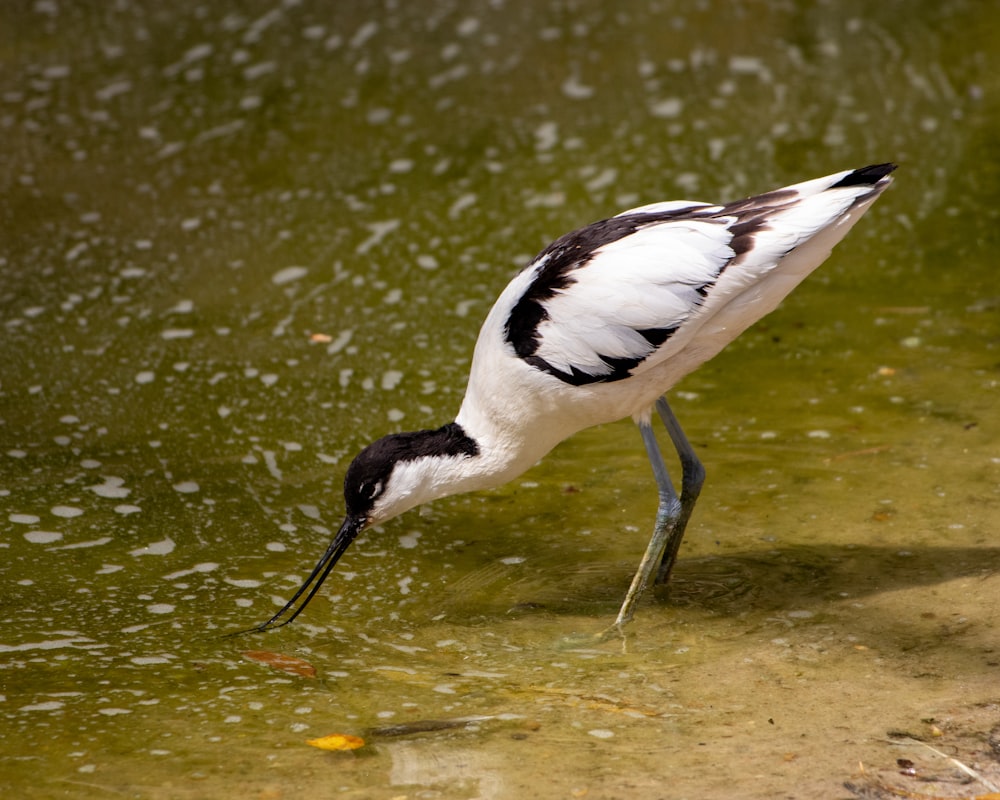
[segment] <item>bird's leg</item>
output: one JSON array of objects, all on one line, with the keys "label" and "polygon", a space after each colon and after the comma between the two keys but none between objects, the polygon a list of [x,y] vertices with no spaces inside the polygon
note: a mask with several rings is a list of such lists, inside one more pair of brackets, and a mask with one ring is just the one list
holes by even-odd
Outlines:
[{"label": "bird's leg", "polygon": [[705,470],[664,397],[660,397],[656,403],[656,408],[676,449],[682,468],[682,479],[680,501],[680,513],[673,525],[662,556],[655,583],[664,584],[668,582],[684,533],[705,479]]},{"label": "bird's leg", "polygon": [[656,583],[664,583],[668,580],[688,522],[704,481],[705,471],[665,399],[661,397],[656,403],[656,407],[678,454],[682,468],[681,494],[679,498],[672,483],[650,422],[640,422],[639,427],[658,487],[659,501],[654,531],[638,569],[634,576],[614,624],[598,636],[602,640],[621,633],[624,627],[633,617],[636,605],[654,570],[658,569]]},{"label": "bird's leg", "polygon": [[632,618],[638,600],[654,571],[661,562],[666,548],[677,537],[676,532],[683,513],[683,507],[671,481],[650,421],[639,422],[640,433],[646,448],[658,487],[659,501],[654,531],[638,569],[634,576],[614,624],[605,632],[605,636],[621,631]]}]

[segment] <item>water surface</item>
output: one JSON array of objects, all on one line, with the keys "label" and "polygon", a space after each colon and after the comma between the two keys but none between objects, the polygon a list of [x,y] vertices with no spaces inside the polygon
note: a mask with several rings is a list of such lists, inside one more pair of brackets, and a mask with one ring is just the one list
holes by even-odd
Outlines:
[{"label": "water surface", "polygon": [[[957,758],[994,770],[985,740],[997,698],[1000,299],[993,253],[998,243],[1000,11],[990,3],[430,3],[67,4],[42,0],[0,10],[0,314],[4,337],[0,357],[0,708],[5,732],[0,787],[20,797],[713,797],[844,796],[861,763],[897,786],[896,758],[915,758],[939,796],[967,795],[945,761],[886,742],[890,730],[934,737]],[[340,521],[342,472],[359,447],[387,432],[443,424],[456,413],[480,320],[512,274],[556,235],[631,206],[663,199],[725,200],[885,159],[900,162],[897,182],[831,257],[783,306],[674,390],[672,404],[707,466],[708,478],[670,588],[645,598],[626,642],[565,648],[567,634],[597,632],[612,619],[652,527],[656,495],[635,426],[627,421],[578,434],[521,479],[495,492],[445,499],[361,537],[308,611],[294,625],[263,637],[221,638],[271,616],[309,571]],[[314,679],[281,672],[241,656],[246,649],[287,653],[316,667]],[[304,741],[335,732],[367,736],[370,745],[353,753],[321,753]],[[398,737],[379,730],[428,720],[466,722]]]}]

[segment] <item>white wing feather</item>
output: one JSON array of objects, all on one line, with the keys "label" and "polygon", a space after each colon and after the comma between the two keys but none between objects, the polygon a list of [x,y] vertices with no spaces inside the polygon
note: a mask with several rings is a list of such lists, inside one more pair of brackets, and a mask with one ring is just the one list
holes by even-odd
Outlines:
[{"label": "white wing feather", "polygon": [[[676,355],[704,325],[703,338],[693,349],[686,373],[723,348],[732,339],[771,310],[822,261],[884,187],[868,185],[832,188],[851,170],[784,188],[771,205],[760,208],[767,221],[754,232],[750,248],[737,255],[732,246],[737,224],[745,217],[721,215],[725,207],[684,201],[653,204],[624,212],[621,216],[691,209],[693,216],[649,225],[595,250],[585,265],[571,272],[573,283],[545,302],[547,318],[539,324],[537,355],[565,374],[575,369],[594,377],[608,375],[614,371],[605,358],[642,361],[631,371],[637,375]],[[661,347],[655,346],[639,332],[655,329],[677,329]]]},{"label": "white wing feather", "polygon": [[662,223],[645,228],[596,250],[586,266],[574,272],[571,286],[546,302],[548,317],[538,328],[540,344],[536,353],[554,367],[568,373],[572,366],[591,375],[607,375],[612,368],[600,357],[641,359],[655,348],[637,331],[678,327],[685,322],[701,300],[697,288],[715,280],[721,270],[734,254],[728,243],[731,236],[721,224],[709,222],[684,221]]}]

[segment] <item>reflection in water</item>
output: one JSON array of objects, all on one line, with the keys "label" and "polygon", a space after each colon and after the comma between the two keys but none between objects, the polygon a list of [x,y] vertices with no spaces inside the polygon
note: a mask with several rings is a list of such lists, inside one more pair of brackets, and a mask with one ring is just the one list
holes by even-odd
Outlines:
[{"label": "reflection in water", "polygon": [[511,765],[496,762],[496,754],[490,751],[464,747],[454,742],[433,741],[424,743],[404,742],[395,742],[385,747],[392,761],[389,776],[389,784],[396,787],[423,787],[447,790],[473,798],[492,800],[503,796],[504,783],[503,775],[510,772]]}]

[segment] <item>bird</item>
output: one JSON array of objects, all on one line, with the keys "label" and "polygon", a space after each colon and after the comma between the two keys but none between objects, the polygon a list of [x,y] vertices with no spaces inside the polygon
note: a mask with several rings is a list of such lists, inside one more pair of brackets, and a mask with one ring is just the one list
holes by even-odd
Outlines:
[{"label": "bird", "polygon": [[[631,417],[637,424],[657,484],[658,504],[652,535],[613,624],[605,631],[622,633],[651,577],[661,584],[669,580],[685,530],[705,480],[705,470],[665,397],[669,389],[769,312],[828,257],[834,247],[891,183],[896,164],[884,163],[840,172],[724,204],[687,201],[660,202],[631,209],[564,235],[547,246],[510,281],[487,314],[475,344],[465,396],[455,420],[435,429],[387,434],[366,447],[349,463],[344,480],[345,520],[307,579],[278,613],[249,631],[264,631],[290,624],[309,604],[349,545],[362,533],[424,503],[453,494],[495,488],[521,475],[561,442],[582,429]],[[671,480],[653,428],[654,411],[664,425],[682,468],[679,491]]]}]

